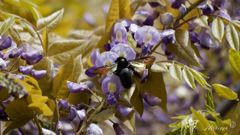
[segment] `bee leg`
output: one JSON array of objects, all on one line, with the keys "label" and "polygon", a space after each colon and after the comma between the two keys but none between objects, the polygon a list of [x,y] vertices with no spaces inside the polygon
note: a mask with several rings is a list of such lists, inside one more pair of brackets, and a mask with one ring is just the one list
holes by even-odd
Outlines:
[{"label": "bee leg", "polygon": [[141,78],[140,74],[136,71],[135,70],[132,66],[127,67],[132,70],[134,74],[135,75],[139,77],[140,78]]}]

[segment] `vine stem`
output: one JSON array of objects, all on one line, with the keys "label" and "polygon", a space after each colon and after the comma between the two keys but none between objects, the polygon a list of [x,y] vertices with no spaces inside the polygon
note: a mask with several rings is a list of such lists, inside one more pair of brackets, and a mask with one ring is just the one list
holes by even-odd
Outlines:
[{"label": "vine stem", "polygon": [[72,122],[71,120],[70,122],[72,127],[75,134],[76,135],[76,131]]},{"label": "vine stem", "polygon": [[57,126],[59,118],[60,120],[59,111],[58,102],[56,98],[55,100],[55,102],[56,106],[55,104],[56,108],[55,108],[57,112],[57,119],[55,123],[55,126],[54,131],[56,131]]}]

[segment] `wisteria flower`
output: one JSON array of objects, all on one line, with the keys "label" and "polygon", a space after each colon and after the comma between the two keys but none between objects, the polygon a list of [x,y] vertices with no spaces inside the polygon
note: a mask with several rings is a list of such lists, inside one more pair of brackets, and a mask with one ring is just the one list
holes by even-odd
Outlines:
[{"label": "wisteria flower", "polygon": [[111,31],[111,35],[112,41],[122,43],[126,43],[127,41],[127,32],[125,27],[120,23],[116,23],[113,27]]},{"label": "wisteria flower", "polygon": [[162,43],[165,45],[175,43],[176,39],[175,38],[175,31],[172,29],[167,29],[169,30],[164,30],[164,31],[160,33],[160,37],[162,38]]},{"label": "wisteria flower", "polygon": [[128,60],[130,60],[135,59],[136,53],[129,45],[120,43],[119,44],[113,47],[110,51],[115,53],[120,57],[124,57]]}]

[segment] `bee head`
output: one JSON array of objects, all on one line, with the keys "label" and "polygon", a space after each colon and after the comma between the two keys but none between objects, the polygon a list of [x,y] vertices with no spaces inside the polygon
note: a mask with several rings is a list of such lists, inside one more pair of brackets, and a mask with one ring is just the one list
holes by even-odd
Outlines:
[{"label": "bee head", "polygon": [[128,66],[128,62],[126,58],[122,57],[118,57],[116,61],[114,61],[118,64],[118,68],[121,69],[126,68]]}]

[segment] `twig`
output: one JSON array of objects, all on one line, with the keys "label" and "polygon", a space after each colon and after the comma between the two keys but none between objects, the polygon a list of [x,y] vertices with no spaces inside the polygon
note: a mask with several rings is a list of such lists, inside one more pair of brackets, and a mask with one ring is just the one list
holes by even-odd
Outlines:
[{"label": "twig", "polygon": [[20,55],[17,60],[14,62],[9,71],[11,71],[14,65],[19,61],[20,57]]},{"label": "twig", "polygon": [[94,94],[92,90],[88,88],[88,89],[94,96],[96,98],[101,105],[101,102],[98,98],[95,93]]},{"label": "twig", "polygon": [[72,127],[75,134],[76,135],[77,135],[76,131],[72,122],[71,120],[70,122]]}]

